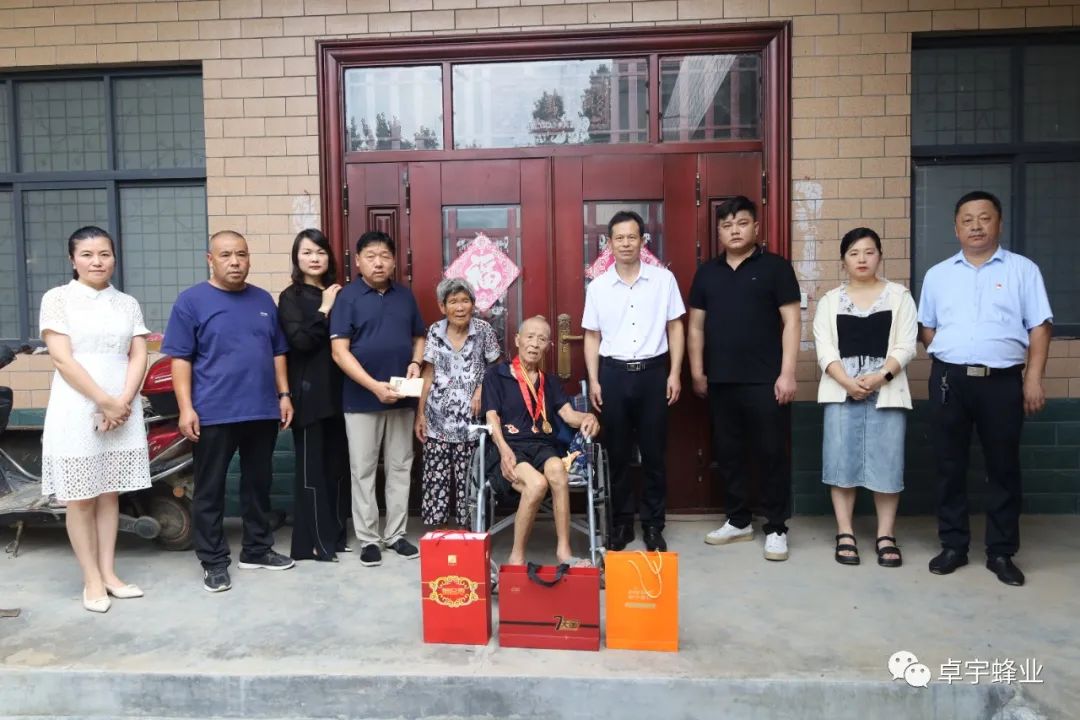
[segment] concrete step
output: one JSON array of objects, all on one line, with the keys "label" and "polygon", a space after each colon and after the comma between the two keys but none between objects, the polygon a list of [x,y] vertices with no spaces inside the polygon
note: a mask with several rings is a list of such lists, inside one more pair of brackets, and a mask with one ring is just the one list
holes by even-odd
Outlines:
[{"label": "concrete step", "polygon": [[[122,577],[146,589],[145,599],[116,602],[106,615],[88,614],[81,606],[82,584],[63,528],[37,528],[26,537],[18,560],[0,560],[0,607],[22,608],[18,618],[0,618],[0,715],[100,719],[157,718],[528,718],[688,720],[857,719],[1032,720],[1036,706],[1050,718],[1076,718],[1080,700],[1080,644],[1074,643],[1080,576],[1073,571],[1080,546],[1080,517],[1025,518],[1025,552],[1019,559],[1029,581],[1024,588],[1005,587],[973,557],[971,565],[948,577],[933,576],[925,568],[938,549],[933,518],[905,518],[901,526],[904,567],[886,570],[873,563],[873,518],[861,519],[856,529],[865,552],[862,567],[840,566],[832,559],[834,523],[826,518],[793,519],[790,562],[765,562],[760,540],[717,548],[701,541],[722,519],[668,522],[667,540],[679,553],[679,653],[652,653],[604,649],[597,653],[506,648],[493,641],[480,647],[423,644],[421,629],[420,563],[388,554],[382,567],[362,568],[355,552],[335,563],[302,562],[287,573],[235,569],[230,593],[205,593],[198,564],[190,553],[167,553],[129,537],[120,537],[118,557]],[[1037,659],[1043,684],[1008,685],[966,675],[951,685],[942,680],[944,663]],[[911,651],[939,677],[923,689],[892,680],[886,662],[898,650]],[[537,526],[533,539],[537,560],[550,563],[555,540],[548,522]],[[506,532],[495,537],[493,557],[505,559],[511,536]],[[234,552],[240,545],[239,527],[228,525]],[[278,550],[290,547],[287,530],[278,534]],[[0,529],[0,547],[13,535]]]},{"label": "concrete step", "polygon": [[1041,717],[1027,705],[1015,686],[933,684],[917,689],[902,683],[833,680],[820,678],[738,679],[628,677],[608,678],[442,675],[230,675],[0,669],[0,706],[15,717],[128,718],[272,718],[396,720],[547,718],[591,720],[606,714],[626,720],[691,719],[760,720],[864,720],[868,718],[976,720],[1032,720]]}]

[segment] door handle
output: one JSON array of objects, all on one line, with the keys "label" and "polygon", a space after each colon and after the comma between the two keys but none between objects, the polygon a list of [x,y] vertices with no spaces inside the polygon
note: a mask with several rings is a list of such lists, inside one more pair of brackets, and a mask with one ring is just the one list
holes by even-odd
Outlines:
[{"label": "door handle", "polygon": [[583,341],[585,335],[572,335],[570,328],[571,321],[569,314],[560,314],[557,318],[558,345],[557,350],[557,373],[560,379],[567,380],[571,378],[571,366],[570,341]]}]

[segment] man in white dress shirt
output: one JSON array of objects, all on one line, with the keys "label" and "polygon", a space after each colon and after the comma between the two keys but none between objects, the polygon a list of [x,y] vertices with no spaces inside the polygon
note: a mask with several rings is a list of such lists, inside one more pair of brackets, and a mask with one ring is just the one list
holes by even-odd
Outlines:
[{"label": "man in white dress shirt", "polygon": [[644,222],[636,212],[620,211],[611,218],[607,231],[616,263],[588,286],[582,323],[585,334],[584,347],[591,403],[602,413],[611,466],[613,527],[610,549],[623,550],[634,538],[634,495],[626,472],[635,442],[640,451],[643,479],[638,508],[647,550],[667,550],[663,535],[666,498],[665,456],[667,435],[668,407],[677,401],[681,391],[680,374],[685,345],[685,333],[681,318],[686,311],[674,276],[669,270],[640,262],[644,238]]}]

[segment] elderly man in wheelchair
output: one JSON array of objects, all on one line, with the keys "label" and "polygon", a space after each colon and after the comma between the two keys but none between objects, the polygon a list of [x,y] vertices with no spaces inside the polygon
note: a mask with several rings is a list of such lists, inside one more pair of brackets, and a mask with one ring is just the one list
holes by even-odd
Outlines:
[{"label": "elderly man in wheelchair", "polygon": [[557,543],[556,554],[559,563],[588,564],[573,557],[570,542],[570,501],[568,468],[563,459],[564,449],[556,434],[556,417],[591,439],[599,430],[599,422],[593,414],[575,410],[556,380],[539,368],[551,341],[551,327],[542,316],[526,319],[520,326],[515,339],[518,354],[512,361],[500,363],[489,368],[483,381],[482,406],[494,446],[498,450],[500,471],[490,476],[496,492],[503,495],[511,488],[521,496],[514,522],[513,546],[508,560],[508,564],[525,564],[525,548],[541,504],[550,488]]}]

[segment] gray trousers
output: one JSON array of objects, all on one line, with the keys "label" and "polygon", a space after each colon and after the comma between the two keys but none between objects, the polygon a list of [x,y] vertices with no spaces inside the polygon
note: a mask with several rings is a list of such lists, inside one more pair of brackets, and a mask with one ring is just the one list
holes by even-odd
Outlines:
[{"label": "gray trousers", "polygon": [[[392,544],[405,536],[413,456],[413,427],[415,410],[410,408],[364,413],[344,413],[348,440],[352,490],[352,512],[356,536],[362,544]],[[378,533],[379,510],[376,498],[376,473],[381,447],[385,476],[386,519],[383,534]]]}]

